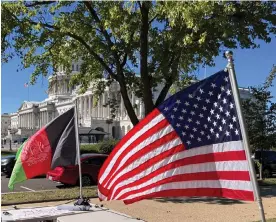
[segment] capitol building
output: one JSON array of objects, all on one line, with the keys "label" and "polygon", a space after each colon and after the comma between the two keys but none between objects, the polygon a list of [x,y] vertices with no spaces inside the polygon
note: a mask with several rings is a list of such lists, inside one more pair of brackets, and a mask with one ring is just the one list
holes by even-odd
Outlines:
[{"label": "capitol building", "polygon": [[[78,114],[79,132],[91,132],[93,129],[96,135],[98,130],[104,132],[108,138],[114,138],[118,139],[123,137],[133,126],[128,116],[121,97],[119,85],[115,82],[105,89],[104,93],[99,97],[97,103],[94,94],[93,84],[91,83],[87,91],[83,94],[78,94],[79,86],[73,87],[69,85],[70,76],[66,74],[62,68],[59,68],[58,72],[48,78],[48,98],[41,102],[31,101],[24,101],[19,108],[17,112],[8,114],[10,117],[10,126],[6,135],[1,134],[12,141],[31,136],[33,134],[38,130],[56,117],[65,112],[73,106],[77,99],[78,109]],[[133,92],[128,95],[133,106],[134,104],[136,114],[139,120],[144,117],[144,106],[140,99],[135,96]],[[120,104],[115,116],[115,118],[112,118],[111,108],[108,104],[108,100],[116,99]],[[78,72],[80,67],[80,63],[74,63],[72,66],[72,74]]]},{"label": "capitol building", "polygon": [[[87,91],[83,94],[78,94],[79,86],[71,87],[69,84],[70,76],[65,74],[64,70],[60,67],[57,73],[49,77],[48,96],[45,100],[40,102],[32,101],[24,101],[16,113],[5,114],[5,119],[8,114],[10,119],[7,132],[1,132],[3,138],[9,139],[13,141],[28,137],[32,135],[38,130],[56,117],[65,112],[73,106],[76,101],[78,105],[78,115],[79,131],[89,133],[94,131],[95,136],[99,131],[102,132],[109,138],[121,139],[126,133],[128,133],[133,126],[128,116],[122,99],[120,93],[120,89],[117,83],[112,83],[110,87],[107,87],[96,103],[94,93],[93,84],[91,83]],[[139,120],[144,117],[144,103],[132,93],[130,92],[129,97]],[[106,105],[110,99],[116,99],[119,103],[119,108],[116,113],[115,118],[112,118],[110,105]],[[242,98],[246,98],[250,97],[250,91],[246,88],[240,88],[240,93]],[[74,63],[72,66],[72,74],[78,72],[80,67],[80,63]],[[154,100],[157,98],[162,88],[161,85],[153,91],[153,96]],[[92,141],[96,142],[98,139]]]}]

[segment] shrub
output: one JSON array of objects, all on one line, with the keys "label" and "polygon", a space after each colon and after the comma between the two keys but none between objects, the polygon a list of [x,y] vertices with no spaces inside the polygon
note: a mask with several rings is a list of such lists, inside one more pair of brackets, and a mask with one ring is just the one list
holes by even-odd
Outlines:
[{"label": "shrub", "polygon": [[99,144],[87,144],[85,145],[81,145],[80,150],[81,154],[88,153],[99,153]]},{"label": "shrub", "polygon": [[118,142],[118,140],[112,139],[108,139],[110,140],[103,141],[100,143],[99,144],[99,149],[100,153],[109,154],[110,154],[113,149]]},{"label": "shrub", "polygon": [[118,142],[119,141],[114,139],[110,139],[108,140],[102,141],[96,144],[91,144],[81,145],[80,150],[81,154],[90,153],[98,153],[109,154],[113,149]]}]

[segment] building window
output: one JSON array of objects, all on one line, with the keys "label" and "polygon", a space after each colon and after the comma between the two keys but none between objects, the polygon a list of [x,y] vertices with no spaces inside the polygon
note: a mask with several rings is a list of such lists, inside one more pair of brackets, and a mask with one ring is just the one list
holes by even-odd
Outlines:
[{"label": "building window", "polygon": [[74,64],[72,64],[72,71],[74,71]]},{"label": "building window", "polygon": [[79,71],[79,67],[77,63],[76,67],[76,71]]}]

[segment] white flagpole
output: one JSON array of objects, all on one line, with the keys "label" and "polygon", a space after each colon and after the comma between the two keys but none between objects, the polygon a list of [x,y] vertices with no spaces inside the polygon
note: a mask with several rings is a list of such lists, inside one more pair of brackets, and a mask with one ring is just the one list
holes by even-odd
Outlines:
[{"label": "white flagpole", "polygon": [[244,147],[249,164],[250,175],[253,186],[255,199],[258,203],[261,216],[262,222],[266,222],[265,217],[264,210],[261,197],[260,198],[260,193],[259,188],[256,177],[255,170],[251,156],[250,150],[249,147],[249,143],[246,126],[244,120],[243,114],[241,110],[241,105],[239,93],[237,83],[234,66],[233,59],[233,53],[229,51],[228,50],[225,54],[226,58],[228,59],[228,63],[227,68],[229,73],[231,86],[232,86],[233,94],[236,107],[242,134]]},{"label": "white flagpole", "polygon": [[82,188],[82,175],[81,166],[80,151],[79,138],[78,121],[78,114],[77,103],[77,99],[75,99],[74,113],[75,119],[74,118],[75,122],[75,129],[76,143],[76,147],[78,160],[79,168],[79,175],[80,195],[80,199],[83,199]]}]

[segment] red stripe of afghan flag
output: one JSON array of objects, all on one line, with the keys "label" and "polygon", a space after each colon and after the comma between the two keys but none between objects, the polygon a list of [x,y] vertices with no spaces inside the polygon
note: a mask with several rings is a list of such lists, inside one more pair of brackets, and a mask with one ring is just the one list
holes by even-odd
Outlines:
[{"label": "red stripe of afghan flag", "polygon": [[45,126],[38,131],[25,142],[19,149],[17,154],[17,158],[9,183],[8,187],[13,190],[15,184],[40,175],[45,174],[50,170],[58,166],[62,166],[73,165],[77,163],[76,152],[75,126],[74,119],[74,108],[68,109],[68,111],[57,117]]},{"label": "red stripe of afghan flag", "polygon": [[243,146],[242,141],[232,141],[216,144],[208,145],[194,149],[187,149],[177,134],[161,112],[157,109],[155,109],[126,135],[115,148],[105,162],[100,171],[98,185],[98,193],[100,200],[123,200],[127,204],[148,198],[189,196],[204,196],[221,197],[253,201],[254,199],[252,184],[250,180],[248,164]]}]

